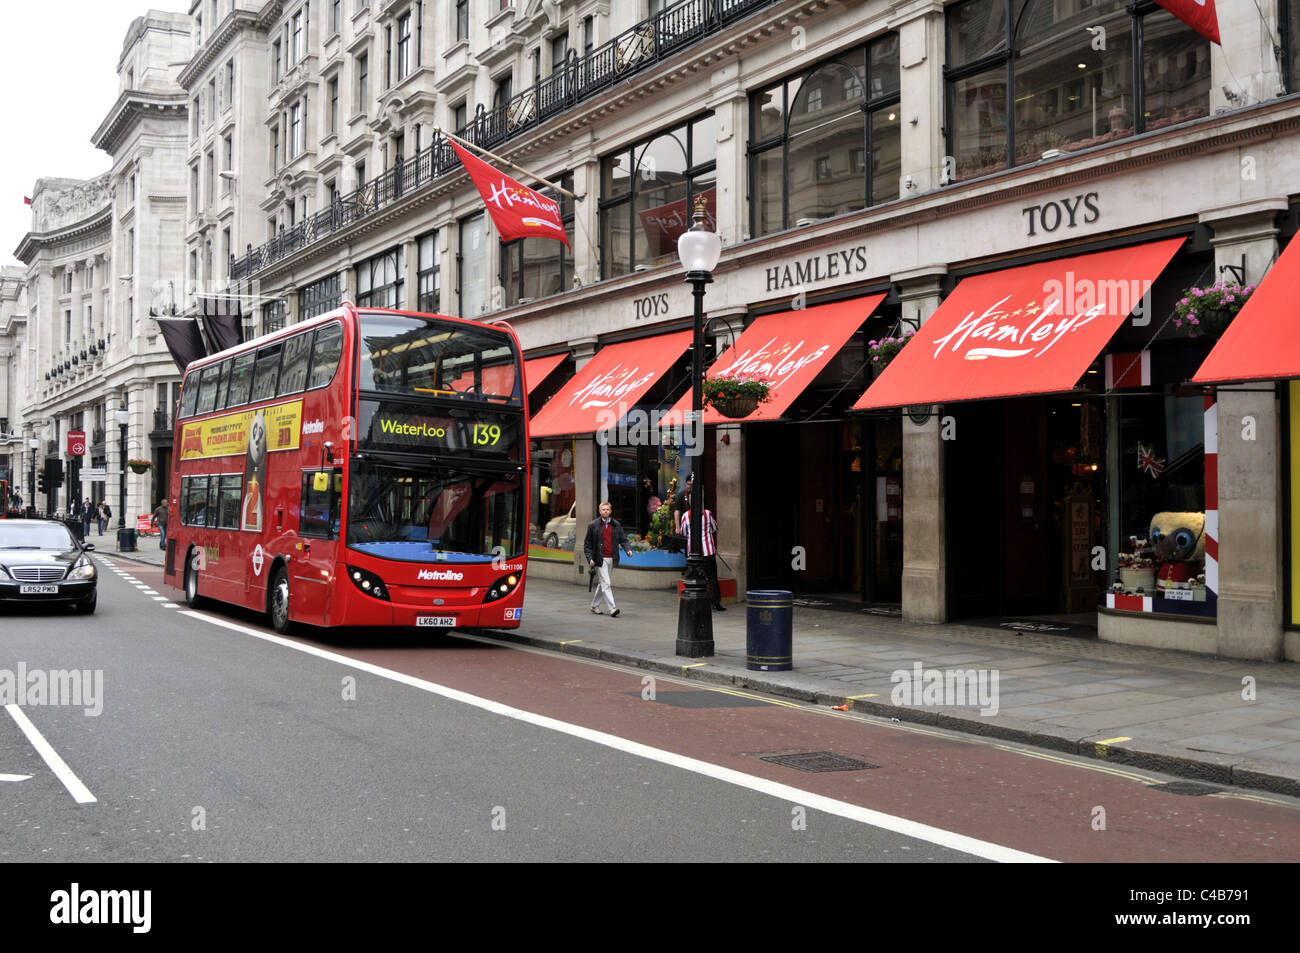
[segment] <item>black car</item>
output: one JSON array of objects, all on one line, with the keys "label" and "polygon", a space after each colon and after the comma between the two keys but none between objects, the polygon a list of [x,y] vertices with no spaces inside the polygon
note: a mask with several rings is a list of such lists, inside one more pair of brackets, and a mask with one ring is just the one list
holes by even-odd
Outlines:
[{"label": "black car", "polygon": [[87,553],[95,548],[92,544],[81,545],[63,523],[45,520],[0,520],[0,604],[65,604],[84,614],[94,613],[97,599],[97,569]]}]

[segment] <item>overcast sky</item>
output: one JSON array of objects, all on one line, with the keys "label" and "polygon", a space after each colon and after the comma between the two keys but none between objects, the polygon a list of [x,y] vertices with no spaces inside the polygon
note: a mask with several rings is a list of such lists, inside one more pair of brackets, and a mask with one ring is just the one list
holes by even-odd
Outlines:
[{"label": "overcast sky", "polygon": [[186,13],[188,0],[11,0],[0,0],[4,4],[0,40],[0,112],[5,117],[6,141],[0,153],[0,263],[19,264],[13,253],[31,225],[31,210],[22,200],[31,194],[37,177],[92,178],[109,170],[112,157],[94,147],[89,140],[117,98],[116,69],[126,31],[134,19],[152,9]]}]

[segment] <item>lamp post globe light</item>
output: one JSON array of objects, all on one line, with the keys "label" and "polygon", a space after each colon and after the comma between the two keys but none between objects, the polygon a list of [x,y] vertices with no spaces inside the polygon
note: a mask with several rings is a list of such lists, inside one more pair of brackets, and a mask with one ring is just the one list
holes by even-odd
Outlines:
[{"label": "lamp post globe light", "polygon": [[[680,600],[676,655],[695,658],[714,655],[712,612],[703,564],[702,549],[703,482],[701,472],[694,481],[689,504],[689,536],[684,586]],[[706,284],[713,282],[711,273],[717,265],[721,252],[721,238],[705,226],[705,201],[702,196],[696,198],[692,227],[678,238],[679,258],[686,272],[685,281],[692,285],[694,302],[692,370],[692,423],[702,417],[703,349],[703,302]],[[703,452],[703,446],[696,448],[697,459]],[[701,425],[695,432],[703,436],[704,431]]]},{"label": "lamp post globe light", "polygon": [[126,495],[127,445],[127,435],[130,416],[128,408],[124,405],[115,410],[115,418],[119,426],[120,434],[120,462],[118,525],[117,532],[119,552],[135,551],[134,534],[128,531],[125,526]]}]

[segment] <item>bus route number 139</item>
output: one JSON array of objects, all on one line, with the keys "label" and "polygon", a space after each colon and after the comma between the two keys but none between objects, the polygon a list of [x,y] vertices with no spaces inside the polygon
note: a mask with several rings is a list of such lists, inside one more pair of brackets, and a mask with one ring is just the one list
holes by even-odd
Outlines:
[{"label": "bus route number 139", "polygon": [[474,445],[495,445],[499,442],[501,435],[501,429],[499,425],[493,424],[474,424],[472,437]]}]

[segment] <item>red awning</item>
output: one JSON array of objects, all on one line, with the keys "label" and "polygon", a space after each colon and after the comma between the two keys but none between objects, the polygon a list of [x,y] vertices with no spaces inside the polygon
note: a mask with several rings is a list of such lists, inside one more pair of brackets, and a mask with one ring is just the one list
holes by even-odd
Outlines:
[{"label": "red awning", "polygon": [[964,279],[854,405],[856,410],[1071,391],[1185,240],[1180,238],[1023,266]]},{"label": "red awning", "polygon": [[651,386],[659,379],[690,345],[693,332],[684,331],[609,345],[600,350],[535,416],[530,425],[530,436],[539,437],[597,432],[613,428]]},{"label": "red awning", "polygon": [[[706,376],[757,374],[773,381],[771,400],[743,419],[749,422],[777,419],[813,380],[859,327],[867,320],[883,298],[882,293],[847,301],[761,316],[755,320],[710,368]],[[663,419],[663,426],[679,426],[691,405],[692,394],[689,389]],[[730,421],[709,407],[704,414],[705,424]]]},{"label": "red awning", "polygon": [[1192,379],[1194,383],[1206,384],[1237,381],[1300,378],[1300,333],[1297,329],[1296,311],[1300,296],[1300,239],[1293,238],[1239,313],[1232,321]]},{"label": "red awning", "polygon": [[568,357],[567,353],[525,360],[524,365],[524,380],[529,394],[535,389]]}]

